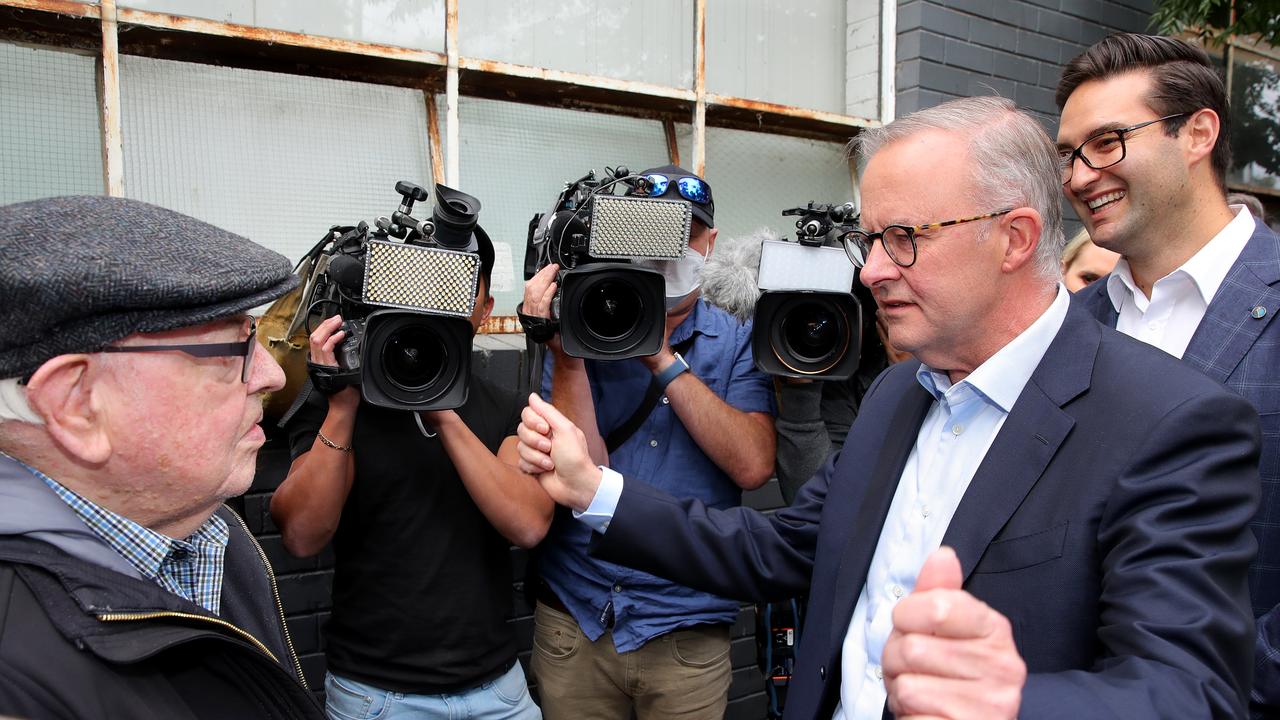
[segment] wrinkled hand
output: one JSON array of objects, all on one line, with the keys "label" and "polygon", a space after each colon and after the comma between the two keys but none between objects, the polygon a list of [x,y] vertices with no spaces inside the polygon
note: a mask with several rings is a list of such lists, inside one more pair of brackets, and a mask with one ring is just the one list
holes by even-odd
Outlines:
[{"label": "wrinkled hand", "polygon": [[582,512],[588,507],[601,482],[601,472],[589,457],[585,436],[574,424],[536,394],[531,394],[528,406],[522,411],[521,423],[517,429],[519,461],[519,470],[536,477],[546,493],[558,503]]},{"label": "wrinkled hand", "polygon": [[1008,619],[961,588],[962,572],[954,550],[944,546],[928,557],[919,574],[915,590],[895,607],[893,613],[894,629],[884,648],[882,661],[889,708],[898,718],[946,718],[953,720],[1017,718],[1027,668],[1016,648]]}]

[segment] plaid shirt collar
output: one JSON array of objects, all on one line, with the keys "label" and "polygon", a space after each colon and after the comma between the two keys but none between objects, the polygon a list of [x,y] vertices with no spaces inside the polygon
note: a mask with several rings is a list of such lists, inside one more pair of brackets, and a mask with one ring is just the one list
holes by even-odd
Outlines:
[{"label": "plaid shirt collar", "polygon": [[86,525],[108,545],[127,560],[143,577],[215,614],[219,614],[225,551],[229,538],[228,523],[214,514],[190,536],[183,540],[173,539],[99,506],[68,489],[38,470],[18,461],[39,478],[84,521]]}]

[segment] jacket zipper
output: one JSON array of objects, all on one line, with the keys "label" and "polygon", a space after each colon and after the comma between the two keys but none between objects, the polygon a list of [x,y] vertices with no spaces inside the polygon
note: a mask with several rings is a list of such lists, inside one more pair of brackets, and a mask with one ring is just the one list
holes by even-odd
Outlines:
[{"label": "jacket zipper", "polygon": [[310,690],[304,675],[290,636],[274,572],[263,550],[238,513],[231,511],[232,516],[237,520],[257,551],[263,566],[267,573],[273,593],[284,638],[298,679],[305,689]]},{"label": "jacket zipper", "polygon": [[[146,620],[167,617],[196,620],[213,623],[230,630],[251,643],[279,665],[279,660],[264,644],[251,634],[226,621],[201,615],[187,613],[163,611],[152,611],[137,613],[108,613],[95,616],[102,622]],[[310,690],[304,675],[289,633],[273,569],[260,545],[249,530],[240,515],[231,510],[231,515],[237,520],[257,551],[261,562],[268,575],[284,637],[298,680],[306,690]]]},{"label": "jacket zipper", "polygon": [[218,619],[196,614],[171,611],[148,611],[150,612],[127,613],[108,613],[96,615],[97,619],[104,622],[131,621],[137,621],[161,618],[177,618],[211,623],[230,630],[249,642],[264,653],[278,664],[278,660],[265,645],[251,634],[228,622]]}]

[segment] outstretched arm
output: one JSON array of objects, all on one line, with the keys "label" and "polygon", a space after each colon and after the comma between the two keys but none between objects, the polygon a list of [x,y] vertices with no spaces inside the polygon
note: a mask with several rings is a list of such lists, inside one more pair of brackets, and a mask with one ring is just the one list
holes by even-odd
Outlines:
[{"label": "outstretched arm", "polygon": [[511,542],[523,548],[531,548],[541,541],[550,526],[555,504],[533,477],[518,470],[517,438],[506,437],[496,455],[487,448],[453,410],[422,413],[438,432],[445,448],[472,500],[496,530]]},{"label": "outstretched arm", "polygon": [[518,433],[521,468],[538,475],[539,482],[556,501],[580,512],[589,510],[597,521],[602,514],[607,531],[593,540],[592,553],[605,559],[666,577],[687,586],[734,598],[783,599],[799,594],[808,587],[816,545],[818,522],[832,465],[828,464],[818,479],[807,485],[794,505],[769,517],[748,508],[710,509],[697,500],[675,498],[634,479],[624,479],[616,506],[598,507],[597,500],[607,496],[617,497],[607,484],[606,473],[591,462],[582,433],[557,410],[534,395],[524,412]]}]

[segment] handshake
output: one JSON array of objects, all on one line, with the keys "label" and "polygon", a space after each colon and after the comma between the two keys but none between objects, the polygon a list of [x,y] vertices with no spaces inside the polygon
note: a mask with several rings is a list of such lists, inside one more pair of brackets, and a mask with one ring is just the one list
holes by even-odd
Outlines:
[{"label": "handshake", "polygon": [[[1009,620],[961,588],[963,575],[955,551],[943,546],[928,557],[918,576],[914,591],[899,602],[893,610],[893,630],[880,656],[888,707],[898,718],[1016,718],[1028,670],[1015,645]],[[530,396],[517,431],[520,470],[536,477],[545,491],[558,503],[581,513],[589,508],[604,480],[604,472],[591,460],[584,433],[554,407],[535,394]],[[716,548],[719,553],[731,548]]]}]

